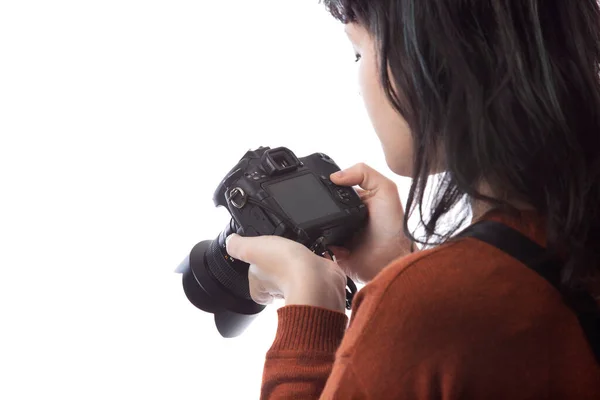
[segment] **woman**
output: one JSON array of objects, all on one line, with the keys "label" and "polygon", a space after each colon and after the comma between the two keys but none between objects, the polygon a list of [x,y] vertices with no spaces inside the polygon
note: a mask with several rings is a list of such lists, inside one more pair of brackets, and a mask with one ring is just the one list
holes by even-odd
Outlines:
[{"label": "woman", "polygon": [[[475,220],[494,220],[519,231],[560,258],[563,290],[585,290],[597,297],[600,254],[600,13],[596,0],[337,0],[325,1],[331,13],[343,22],[358,56],[362,96],[390,168],[397,174],[414,178],[406,208],[407,215],[425,205],[425,186],[431,174],[443,174],[423,223],[432,248],[412,253],[409,245],[417,240],[409,231],[395,184],[367,166],[358,165],[331,177],[339,185],[358,186],[370,213],[369,225],[350,249],[334,249],[339,262],[319,257],[295,242],[277,237],[242,238],[233,234],[228,241],[228,253],[251,264],[249,276],[252,296],[257,302],[267,303],[274,297],[284,297],[287,305],[279,310],[278,334],[266,358],[262,398],[386,399],[391,398],[554,398],[575,399],[600,398],[600,370],[581,324],[558,290],[522,263],[494,247],[473,238],[449,238],[455,232],[439,232],[440,218],[465,197],[471,201]],[[349,327],[344,312],[345,272],[367,283],[355,299]]]}]

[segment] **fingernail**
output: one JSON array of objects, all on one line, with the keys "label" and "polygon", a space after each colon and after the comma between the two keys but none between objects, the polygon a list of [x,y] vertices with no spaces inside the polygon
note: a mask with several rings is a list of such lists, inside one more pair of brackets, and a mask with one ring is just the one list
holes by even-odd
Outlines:
[{"label": "fingernail", "polygon": [[338,179],[343,177],[344,174],[343,171],[339,171],[334,173],[333,172],[332,177],[338,178]]}]

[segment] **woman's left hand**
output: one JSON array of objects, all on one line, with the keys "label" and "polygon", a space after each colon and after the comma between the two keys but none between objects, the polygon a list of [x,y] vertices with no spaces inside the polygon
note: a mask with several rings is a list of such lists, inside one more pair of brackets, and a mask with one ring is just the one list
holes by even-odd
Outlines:
[{"label": "woman's left hand", "polygon": [[325,308],[345,313],[345,291],[347,279],[345,274],[339,266],[333,261],[315,254],[303,245],[288,239],[276,236],[243,237],[233,233],[227,238],[226,243],[227,252],[232,257],[250,264],[248,275],[250,288],[250,294],[253,300],[261,305],[271,303],[274,298],[284,298],[287,305],[307,305]]}]

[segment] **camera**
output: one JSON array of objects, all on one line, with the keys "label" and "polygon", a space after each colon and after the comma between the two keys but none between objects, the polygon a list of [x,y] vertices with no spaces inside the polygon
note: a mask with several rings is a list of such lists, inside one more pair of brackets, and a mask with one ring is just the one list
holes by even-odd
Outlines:
[{"label": "camera", "polygon": [[[217,329],[223,338],[231,338],[240,335],[266,306],[254,302],[249,294],[248,272],[249,264],[233,258],[227,254],[225,240],[232,232],[244,236],[278,235],[300,243],[319,255],[331,254],[327,247],[333,245],[343,245],[364,226],[367,218],[367,209],[354,189],[333,184],[328,176],[340,169],[330,157],[322,153],[316,153],[300,159],[286,147],[271,148],[261,147],[246,153],[219,184],[213,196],[214,205],[227,208],[232,218],[221,233],[213,240],[206,240],[196,244],[176,270],[183,275],[182,279],[185,295],[194,306],[206,312],[213,313]],[[346,305],[349,310],[356,287],[349,278],[346,293]]]}]

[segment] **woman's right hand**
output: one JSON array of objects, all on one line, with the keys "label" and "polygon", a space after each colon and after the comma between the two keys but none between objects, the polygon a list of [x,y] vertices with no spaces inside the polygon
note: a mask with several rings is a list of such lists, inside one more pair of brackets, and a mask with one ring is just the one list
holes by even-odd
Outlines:
[{"label": "woman's right hand", "polygon": [[330,246],[339,264],[349,277],[356,281],[366,283],[373,279],[382,269],[395,259],[411,252],[411,241],[404,235],[403,228],[404,211],[400,199],[397,186],[394,182],[362,162],[350,168],[331,175],[332,182],[340,186],[359,186],[358,193],[368,210],[368,222],[364,229],[354,237],[347,247]]}]

